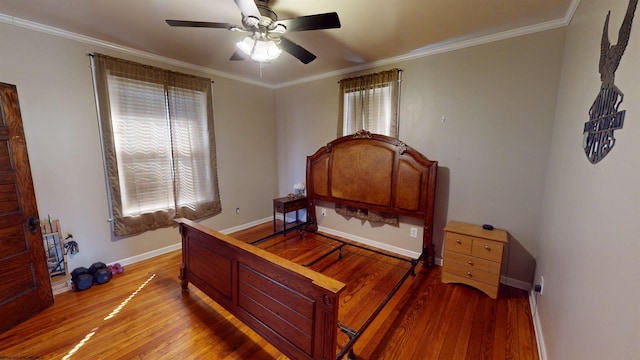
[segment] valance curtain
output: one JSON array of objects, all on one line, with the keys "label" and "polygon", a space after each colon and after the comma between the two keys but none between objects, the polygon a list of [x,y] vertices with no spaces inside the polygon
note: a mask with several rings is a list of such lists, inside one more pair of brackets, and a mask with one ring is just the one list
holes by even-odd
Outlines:
[{"label": "valance curtain", "polygon": [[375,133],[397,138],[399,133],[398,118],[398,109],[400,89],[400,78],[401,70],[396,69],[340,80],[340,100],[338,130],[338,137],[353,134],[362,129]]},{"label": "valance curtain", "polygon": [[114,58],[99,54],[93,54],[95,84],[113,229],[115,235],[128,235],[171,225],[176,217],[197,219],[219,214],[221,210],[217,176],[211,80]]}]

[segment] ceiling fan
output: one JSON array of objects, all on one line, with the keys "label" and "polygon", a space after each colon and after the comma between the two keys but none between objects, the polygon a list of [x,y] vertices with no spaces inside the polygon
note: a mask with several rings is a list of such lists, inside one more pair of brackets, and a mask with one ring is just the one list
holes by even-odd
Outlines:
[{"label": "ceiling fan", "polygon": [[314,60],[316,56],[301,46],[287,39],[284,34],[291,32],[337,28],[341,27],[340,20],[336,12],[296,17],[279,21],[276,13],[268,7],[269,0],[234,0],[242,15],[242,25],[233,25],[228,23],[178,20],[165,20],[171,26],[186,27],[220,28],[234,31],[250,33],[246,38],[236,44],[237,48],[229,60],[243,60],[248,57],[255,61],[262,63],[271,61],[278,57],[283,50],[300,60],[303,64],[307,64]]}]

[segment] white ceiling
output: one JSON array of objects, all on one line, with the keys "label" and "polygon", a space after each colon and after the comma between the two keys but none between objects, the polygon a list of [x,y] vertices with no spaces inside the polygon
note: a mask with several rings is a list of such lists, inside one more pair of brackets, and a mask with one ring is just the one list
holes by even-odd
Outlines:
[{"label": "white ceiling", "polygon": [[336,11],[343,27],[336,29],[306,31],[287,34],[287,38],[317,55],[317,59],[306,65],[285,52],[272,63],[264,66],[261,77],[259,65],[250,61],[229,61],[236,42],[247,35],[222,29],[202,28],[179,28],[167,26],[165,19],[223,22],[241,25],[240,12],[233,0],[0,0],[0,21],[41,30],[144,55],[154,55],[193,65],[199,69],[211,69],[214,74],[233,77],[275,86],[335,73],[350,71],[449,49],[566,25],[569,21],[580,0],[270,0],[270,6],[280,19]]}]

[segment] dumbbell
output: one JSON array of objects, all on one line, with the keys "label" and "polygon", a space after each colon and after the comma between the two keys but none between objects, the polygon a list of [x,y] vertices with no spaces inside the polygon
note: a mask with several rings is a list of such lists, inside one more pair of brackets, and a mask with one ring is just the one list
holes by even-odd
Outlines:
[{"label": "dumbbell", "polygon": [[73,285],[77,290],[82,291],[90,288],[93,284],[94,280],[94,276],[89,273],[89,269],[84,267],[80,267],[73,270],[71,274],[72,278]]},{"label": "dumbbell", "polygon": [[113,275],[111,271],[104,263],[100,262],[95,262],[97,263],[92,264],[88,270],[89,274],[91,274],[95,283],[100,284],[104,284],[110,281]]}]

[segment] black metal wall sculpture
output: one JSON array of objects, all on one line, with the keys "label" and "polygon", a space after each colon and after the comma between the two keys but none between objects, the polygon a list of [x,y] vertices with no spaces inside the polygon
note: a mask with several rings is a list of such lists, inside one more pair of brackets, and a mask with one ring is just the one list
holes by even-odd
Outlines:
[{"label": "black metal wall sculpture", "polygon": [[599,71],[602,84],[599,92],[589,111],[589,120],[584,125],[584,139],[583,146],[586,156],[593,165],[603,159],[611,150],[615,143],[614,130],[622,129],[626,110],[618,110],[624,96],[614,83],[615,73],[629,41],[634,13],[639,0],[630,0],[625,17],[619,31],[618,43],[612,46],[608,37],[608,29],[610,10],[606,17],[601,43],[601,51],[599,65]]}]

